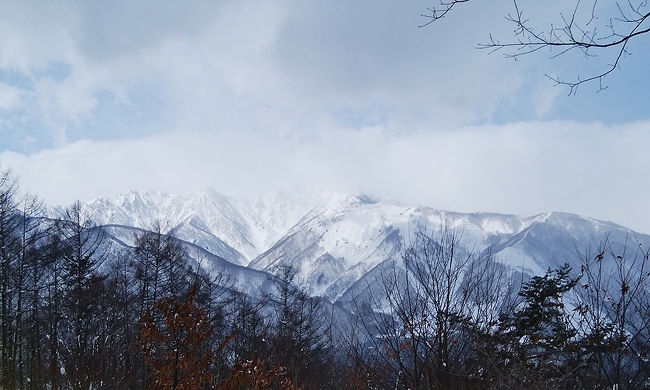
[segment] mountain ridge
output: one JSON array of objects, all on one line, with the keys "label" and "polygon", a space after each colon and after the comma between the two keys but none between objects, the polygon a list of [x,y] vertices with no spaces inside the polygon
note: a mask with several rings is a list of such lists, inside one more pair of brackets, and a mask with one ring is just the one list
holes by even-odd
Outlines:
[{"label": "mountain ridge", "polygon": [[528,216],[484,212],[463,213],[422,206],[410,206],[360,193],[350,194],[332,192],[315,194],[287,193],[251,200],[244,200],[226,196],[213,190],[183,194],[166,194],[153,191],[128,191],[114,198],[100,198],[83,204],[83,209],[98,225],[119,225],[150,229],[164,218],[167,229],[179,238],[235,265],[272,274],[278,265],[289,265],[295,268],[311,294],[325,297],[334,302],[348,297],[353,285],[357,286],[384,262],[399,256],[397,249],[399,242],[407,242],[419,230],[429,231],[434,237],[447,227],[462,233],[464,246],[469,250],[479,251],[492,250],[502,264],[529,274],[537,274],[565,262],[574,263],[576,245],[590,245],[609,233],[618,243],[631,236],[650,246],[650,236],[633,231],[615,223],[562,212],[549,212]]}]

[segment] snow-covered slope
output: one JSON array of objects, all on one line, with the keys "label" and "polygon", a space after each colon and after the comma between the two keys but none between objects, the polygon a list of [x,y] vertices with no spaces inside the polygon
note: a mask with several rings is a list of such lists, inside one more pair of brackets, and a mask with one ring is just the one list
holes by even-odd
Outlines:
[{"label": "snow-covered slope", "polygon": [[[149,229],[159,222],[163,231],[172,230],[177,237],[225,261],[254,270],[273,273],[278,265],[292,265],[313,294],[323,296],[334,302],[358,290],[385,261],[397,255],[396,246],[402,240],[407,242],[418,229],[425,229],[434,235],[444,227],[456,229],[462,234],[462,243],[468,250],[481,251],[490,248],[500,261],[515,269],[537,274],[565,262],[576,264],[579,260],[577,251],[588,245],[594,246],[606,236],[617,245],[629,238],[650,246],[650,236],[639,234],[612,223],[563,213],[547,213],[529,217],[487,213],[467,214],[401,205],[393,201],[377,199],[361,194],[320,193],[314,194],[284,193],[251,201],[231,198],[213,191],[174,195],[151,192],[127,192],[114,199],[104,198],[87,203],[84,208],[98,224],[110,224]],[[262,283],[254,277],[250,283]]]},{"label": "snow-covered slope", "polygon": [[274,208],[268,207],[263,200],[253,203],[231,198],[210,190],[201,192],[185,194],[167,194],[151,191],[141,192],[129,191],[113,199],[102,198],[86,203],[83,208],[97,224],[116,224],[154,230],[157,223],[163,232],[173,231],[176,236],[186,241],[194,243],[236,264],[245,265],[279,238],[293,222],[290,214],[281,212],[286,206],[279,199]]},{"label": "snow-covered slope", "polygon": [[[224,284],[253,297],[260,297],[272,287],[272,277],[268,273],[235,264],[193,243],[178,238],[178,243],[182,246],[188,258],[189,264],[193,267],[201,266],[212,275],[222,274]],[[109,261],[104,263],[111,263],[110,258],[125,258],[119,254],[128,251],[134,246],[136,235],[143,233],[144,229],[120,225],[111,224],[102,226],[106,239],[103,243],[104,247],[102,252],[108,253]]]}]

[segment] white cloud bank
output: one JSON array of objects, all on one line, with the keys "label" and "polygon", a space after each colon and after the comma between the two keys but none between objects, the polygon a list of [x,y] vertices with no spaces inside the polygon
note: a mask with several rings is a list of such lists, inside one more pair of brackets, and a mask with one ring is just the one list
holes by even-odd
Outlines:
[{"label": "white cloud bank", "polygon": [[[311,133],[321,120],[333,121],[351,128],[380,124],[401,131],[472,123],[489,120],[496,109],[511,102],[513,94],[522,87],[527,66],[507,67],[501,57],[476,54],[473,43],[486,38],[493,22],[502,31],[503,9],[487,7],[475,13],[460,13],[457,19],[474,26],[468,31],[452,23],[425,30],[416,28],[429,1],[400,4],[391,1],[329,2],[284,0],[270,3],[245,0],[235,1],[178,3],[112,2],[108,5],[64,1],[62,5],[11,3],[0,16],[0,80],[14,84],[26,98],[17,100],[15,91],[0,91],[0,103],[29,120],[0,128],[0,137],[10,133],[15,140],[32,136],[34,126],[48,129],[38,137],[42,147],[61,146],[79,139],[121,139],[133,133],[145,134],[186,129],[212,133],[227,129],[268,131],[283,134],[299,132]],[[107,121],[131,115],[142,118],[137,127],[151,127],[144,133],[134,126],[110,126]],[[535,99],[524,93],[524,106],[536,106]],[[4,145],[0,138],[0,147],[21,151],[20,144]],[[551,98],[539,112],[553,105]]]},{"label": "white cloud bank", "polygon": [[24,189],[43,196],[50,203],[68,203],[77,198],[85,199],[114,194],[129,189],[154,189],[171,193],[211,188],[230,195],[248,197],[289,188],[312,190],[320,188],[348,191],[363,191],[394,198],[403,202],[459,211],[490,211],[531,215],[546,211],[567,211],[616,222],[642,232],[650,233],[650,209],[648,205],[650,161],[647,157],[647,148],[650,143],[650,121],[614,126],[568,122],[538,122],[493,126],[466,127],[452,132],[396,134],[379,127],[369,127],[354,132],[332,129],[321,131],[310,137],[291,136],[281,137],[239,132],[211,134],[189,132],[154,136],[133,140],[96,142],[83,141],[29,155],[6,152],[0,154],[0,159],[19,176]]}]

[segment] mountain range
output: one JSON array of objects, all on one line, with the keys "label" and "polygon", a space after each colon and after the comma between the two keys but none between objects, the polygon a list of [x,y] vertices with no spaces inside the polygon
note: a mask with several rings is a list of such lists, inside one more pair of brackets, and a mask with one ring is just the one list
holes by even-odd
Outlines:
[{"label": "mountain range", "polygon": [[460,213],[419,206],[411,206],[362,194],[322,193],[281,193],[251,201],[229,197],[212,190],[183,194],[168,194],[152,191],[130,191],[113,198],[100,198],[83,204],[84,214],[104,228],[117,248],[133,246],[136,233],[160,226],[161,230],[171,232],[182,242],[192,260],[214,274],[222,270],[239,290],[258,295],[268,288],[270,277],[279,265],[291,265],[297,270],[300,280],[312,295],[322,297],[333,303],[348,303],[359,292],[360,286],[370,285],[383,264],[399,256],[397,248],[400,242],[408,242],[416,232],[425,230],[435,237],[442,229],[450,228],[460,233],[463,247],[474,252],[490,251],[499,262],[515,270],[530,274],[540,274],[548,269],[568,262],[576,269],[587,248],[595,248],[607,238],[612,247],[624,247],[630,243],[645,246],[650,245],[650,236],[633,231],[614,223],[566,213],[550,212],[532,216],[521,216],[491,213]]}]

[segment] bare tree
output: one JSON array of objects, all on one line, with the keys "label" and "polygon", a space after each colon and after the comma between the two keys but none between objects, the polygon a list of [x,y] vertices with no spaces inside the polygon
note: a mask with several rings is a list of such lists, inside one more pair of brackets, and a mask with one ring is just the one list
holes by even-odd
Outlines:
[{"label": "bare tree", "polygon": [[105,236],[103,231],[95,225],[84,213],[80,202],[76,202],[63,213],[57,225],[63,240],[62,263],[62,279],[65,290],[64,310],[66,322],[63,351],[65,374],[72,388],[78,389],[91,387],[100,382],[101,364],[98,359],[98,352],[104,339],[99,336],[101,318],[97,316],[101,311],[104,282],[105,277],[99,270],[107,255],[103,243]]},{"label": "bare tree", "polygon": [[318,388],[320,383],[327,379],[322,377],[327,373],[327,359],[330,348],[329,330],[330,322],[321,302],[318,298],[310,297],[304,288],[297,284],[296,271],[290,266],[278,266],[276,276],[273,280],[274,290],[268,296],[268,300],[273,309],[273,322],[271,340],[271,347],[274,353],[271,363],[285,367],[288,376],[292,382],[304,388]]},{"label": "bare tree", "polygon": [[583,255],[582,279],[576,291],[575,309],[577,330],[582,341],[585,369],[580,373],[587,385],[595,385],[599,384],[621,388],[642,388],[648,385],[647,379],[650,374],[650,364],[648,360],[650,353],[650,250],[634,239],[629,239],[622,245],[614,245],[608,236],[597,248],[595,253],[588,251]]},{"label": "bare tree", "polygon": [[[393,383],[395,388],[429,389],[480,388],[481,377],[477,359],[477,335],[489,332],[490,327],[496,326],[499,313],[506,309],[511,285],[508,281],[509,275],[492,258],[490,250],[480,253],[467,250],[461,243],[461,234],[457,231],[443,227],[438,235],[422,230],[418,231],[412,239],[402,247],[399,260],[392,260],[382,271],[377,283],[381,286],[378,293],[371,297],[370,309],[358,303],[357,308],[361,315],[362,326],[369,335],[365,340],[372,351],[379,351],[365,361],[360,367],[354,367],[354,379],[364,376],[378,383]],[[383,378],[375,374],[386,371]]]},{"label": "bare tree", "polygon": [[[26,196],[21,202],[18,233],[18,248],[19,252],[16,265],[14,269],[13,282],[16,289],[16,306],[15,327],[13,344],[14,348],[13,359],[16,363],[16,375],[18,388],[24,388],[26,379],[29,375],[28,371],[28,358],[34,366],[36,358],[29,359],[28,354],[34,354],[35,345],[28,351],[26,346],[28,335],[37,333],[28,332],[27,327],[33,327],[38,328],[37,319],[38,302],[42,276],[40,270],[42,263],[41,249],[38,244],[45,239],[49,233],[47,229],[43,229],[41,221],[44,214],[44,205],[39,199],[33,196]],[[35,317],[30,319],[28,313]]]},{"label": "bare tree", "polygon": [[16,200],[17,182],[9,170],[0,172],[0,302],[0,371],[2,378],[0,382],[0,388],[15,388],[15,364],[13,350],[14,350],[12,332],[16,314],[15,304],[16,300],[16,290],[13,277],[20,253],[20,244],[18,231],[20,226],[20,214],[17,210]]},{"label": "bare tree", "polygon": [[[603,79],[619,68],[622,59],[630,54],[629,45],[631,41],[642,39],[643,35],[650,32],[650,13],[647,0],[633,0],[617,1],[613,4],[596,0],[582,1],[576,0],[572,8],[558,11],[558,20],[548,23],[548,28],[540,29],[531,17],[524,11],[524,7],[520,5],[523,1],[513,0],[513,6],[506,16],[506,20],[512,24],[514,36],[505,42],[490,35],[487,42],[479,44],[478,48],[493,52],[502,50],[507,58],[516,59],[520,56],[535,53],[544,49],[551,49],[551,59],[576,51],[587,57],[594,57],[599,54],[605,54],[608,60],[601,70],[591,74],[570,79],[555,75],[545,75],[559,85],[563,85],[569,88],[569,94],[575,94],[579,86],[586,83],[597,82],[599,91],[608,88]],[[426,13],[421,15],[427,19],[422,28],[447,17],[456,8],[467,4],[471,0],[440,0],[439,4],[428,8]]]},{"label": "bare tree", "polygon": [[164,232],[160,222],[156,220],[151,230],[144,231],[135,236],[134,256],[136,272],[135,277],[138,283],[140,309],[142,313],[150,311],[158,300],[163,297],[175,299],[180,298],[183,292],[183,286],[188,283],[187,254],[172,232]]}]

